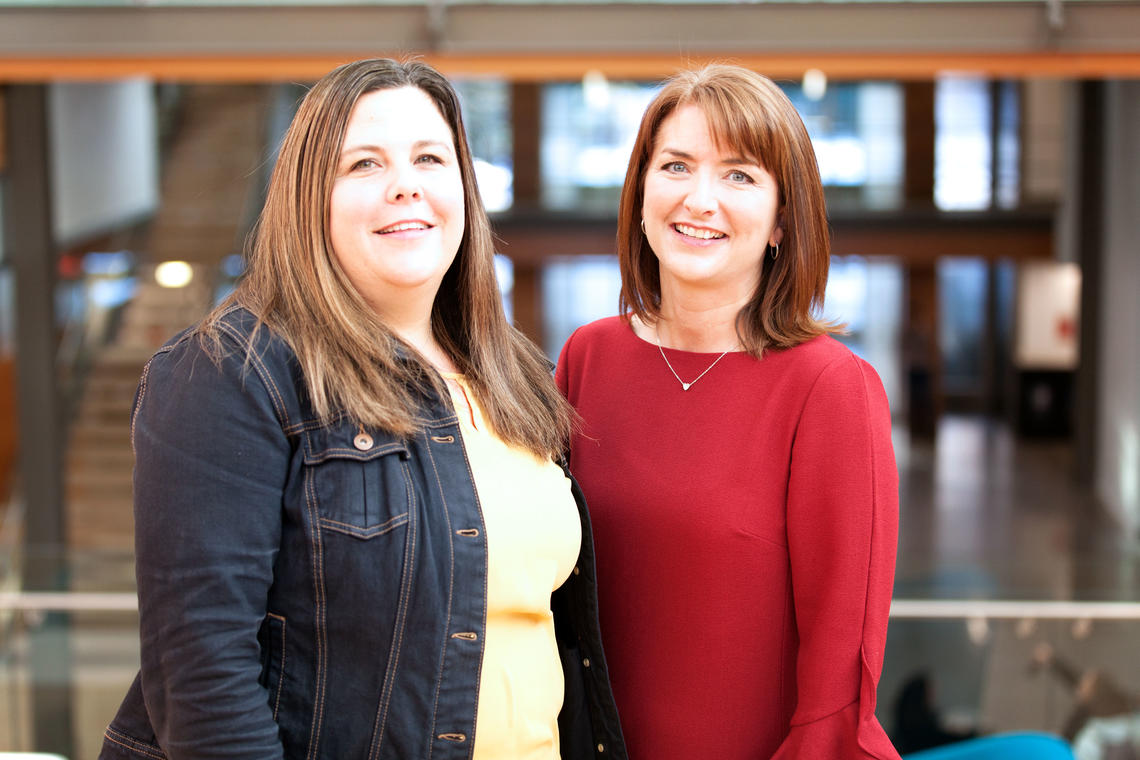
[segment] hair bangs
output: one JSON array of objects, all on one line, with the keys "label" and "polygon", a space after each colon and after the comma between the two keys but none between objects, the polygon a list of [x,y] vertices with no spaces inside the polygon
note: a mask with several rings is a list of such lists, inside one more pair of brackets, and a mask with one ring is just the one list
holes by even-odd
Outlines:
[{"label": "hair bangs", "polygon": [[690,103],[697,106],[704,115],[715,146],[722,152],[733,154],[776,174],[774,167],[779,163],[776,148],[777,136],[768,119],[756,119],[757,112],[764,112],[740,96],[753,93],[735,92],[728,88],[707,83],[694,88],[690,96],[678,105]]}]

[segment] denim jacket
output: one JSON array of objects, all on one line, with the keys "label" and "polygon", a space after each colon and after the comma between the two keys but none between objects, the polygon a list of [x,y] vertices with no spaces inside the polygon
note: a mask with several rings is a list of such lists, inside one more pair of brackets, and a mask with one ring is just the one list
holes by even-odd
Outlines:
[{"label": "denim jacket", "polygon": [[[426,423],[413,437],[402,438],[341,419],[324,425],[312,411],[298,360],[282,339],[264,328],[246,353],[254,319],[250,312],[234,307],[221,322],[227,351],[218,363],[205,353],[200,335],[188,330],[158,351],[142,373],[130,424],[136,459],[134,486],[142,667],[105,736],[101,758],[179,758],[459,760],[472,756],[486,611],[487,547],[480,507],[451,400],[425,397],[421,411]],[[592,538],[581,490],[570,480],[582,523],[582,553],[569,579],[551,598],[565,679],[564,705],[559,720],[562,759],[626,758],[600,644]]]}]

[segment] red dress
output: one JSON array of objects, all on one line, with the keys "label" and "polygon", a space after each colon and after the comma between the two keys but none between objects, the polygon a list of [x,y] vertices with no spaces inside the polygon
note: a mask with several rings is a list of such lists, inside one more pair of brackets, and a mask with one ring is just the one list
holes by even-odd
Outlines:
[{"label": "red dress", "polygon": [[[829,336],[757,360],[745,353],[730,353],[685,392],[653,345],[637,337],[625,321],[613,316],[581,328],[566,342],[556,372],[558,384],[584,420],[571,446],[571,467],[588,499],[596,545],[602,636],[631,760],[839,760],[873,758],[897,760],[898,755],[874,715],[877,681],[882,667],[897,542],[898,491],[887,401],[875,370]],[[717,355],[665,349],[680,378],[692,381]]]}]

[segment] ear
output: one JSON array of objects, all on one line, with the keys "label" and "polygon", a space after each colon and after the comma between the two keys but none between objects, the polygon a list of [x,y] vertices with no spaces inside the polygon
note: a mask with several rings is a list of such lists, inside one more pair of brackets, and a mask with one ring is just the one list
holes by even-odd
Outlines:
[{"label": "ear", "polygon": [[769,245],[774,246],[782,243],[785,223],[784,222],[784,210],[781,208],[778,212],[776,218],[776,223],[769,237]]}]

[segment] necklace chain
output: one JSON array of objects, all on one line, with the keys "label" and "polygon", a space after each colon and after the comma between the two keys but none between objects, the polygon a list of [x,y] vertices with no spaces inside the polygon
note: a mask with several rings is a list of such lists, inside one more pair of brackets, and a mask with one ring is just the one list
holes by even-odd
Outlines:
[{"label": "necklace chain", "polygon": [[655,339],[660,353],[668,368],[673,375],[680,384],[683,391],[688,391],[691,387],[714,367],[724,356],[735,348],[735,345],[721,353],[709,366],[690,382],[686,382],[681,379],[669,361],[662,348],[658,331],[654,328]]}]

